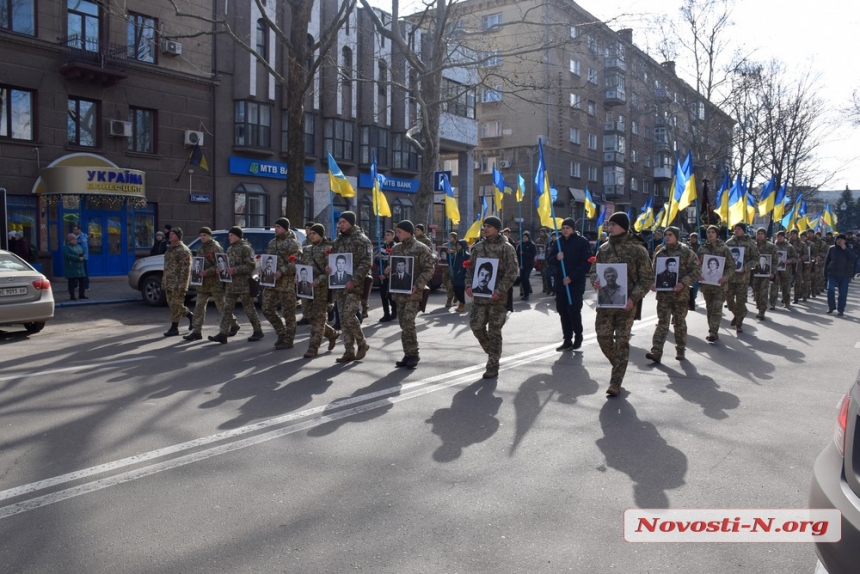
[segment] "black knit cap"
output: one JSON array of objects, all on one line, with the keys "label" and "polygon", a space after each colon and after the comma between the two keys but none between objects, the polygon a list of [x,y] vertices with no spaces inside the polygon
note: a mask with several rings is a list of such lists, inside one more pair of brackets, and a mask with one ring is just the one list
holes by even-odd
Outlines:
[{"label": "black knit cap", "polygon": [[485,225],[489,225],[496,228],[497,230],[501,231],[502,227],[502,222],[498,217],[492,216],[484,218],[483,223]]},{"label": "black knit cap", "polygon": [[310,229],[321,237],[325,237],[325,226],[319,223],[314,223],[310,228]]},{"label": "black knit cap", "polygon": [[340,214],[339,219],[343,219],[347,221],[350,225],[355,226],[356,217],[355,213],[351,211],[345,211]]},{"label": "black knit cap", "polygon": [[204,226],[199,229],[198,234],[204,234],[204,233],[211,236],[212,232],[211,228]]},{"label": "black knit cap", "polygon": [[629,230],[630,224],[629,218],[626,213],[622,212],[616,212],[611,215],[608,221],[612,222],[621,227],[626,231]]},{"label": "black knit cap", "polygon": [[410,220],[403,220],[397,224],[396,229],[400,229],[405,231],[411,235],[414,235],[415,226],[413,224]]},{"label": "black knit cap", "polygon": [[285,217],[281,217],[276,220],[275,225],[281,226],[283,228],[287,230],[291,229],[290,228],[290,221]]},{"label": "black knit cap", "polygon": [[420,230],[423,232],[425,231],[425,227],[424,224],[420,223],[414,226],[415,228]]},{"label": "black knit cap", "polygon": [[574,230],[576,226],[574,219],[570,218],[565,218],[562,223],[562,226],[567,226]]},{"label": "black knit cap", "polygon": [[239,238],[243,238],[243,231],[241,227],[237,226],[234,226],[229,229],[229,233],[233,234]]}]

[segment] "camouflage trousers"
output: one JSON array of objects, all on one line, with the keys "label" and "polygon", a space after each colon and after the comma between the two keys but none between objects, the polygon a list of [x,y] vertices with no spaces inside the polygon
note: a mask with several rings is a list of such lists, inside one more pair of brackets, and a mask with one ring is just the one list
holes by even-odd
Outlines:
[{"label": "camouflage trousers", "polygon": [[701,289],[706,304],[706,308],[709,330],[709,334],[717,335],[720,327],[723,306],[726,299],[726,290],[725,285],[721,286],[706,285],[702,284]]},{"label": "camouflage trousers", "polygon": [[776,283],[772,283],[769,278],[763,277],[753,278],[753,283],[752,283],[756,307],[760,313],[764,313],[768,307],[769,299],[775,300],[775,296],[769,294],[772,287],[775,294],[776,290]]},{"label": "camouflage trousers", "polygon": [[[294,342],[296,330],[296,293],[294,289],[288,289],[279,290],[275,288],[267,288],[263,295],[262,312],[264,316],[271,324],[279,336],[283,336],[286,342],[290,344]],[[277,307],[280,302],[283,319],[278,315]]]},{"label": "camouflage trousers", "polygon": [[446,295],[448,300],[454,300],[455,296],[453,285],[452,283],[449,269],[446,269],[443,274],[443,285],[446,291]]},{"label": "camouflage trousers", "polygon": [[172,323],[177,323],[189,313],[189,309],[184,304],[184,302],[187,291],[185,287],[174,287],[170,288],[165,288],[164,291],[167,299],[167,303],[170,310]]},{"label": "camouflage trousers", "polygon": [[778,271],[776,274],[776,278],[771,289],[771,306],[775,306],[777,296],[781,293],[782,304],[789,305],[791,301],[791,282],[792,276],[790,271]]},{"label": "camouflage trousers", "polygon": [[321,297],[317,297],[313,299],[302,299],[303,316],[307,318],[310,324],[310,332],[309,349],[318,350],[323,337],[329,338],[335,334],[335,330],[326,323],[327,305],[327,299],[324,292]]},{"label": "camouflage trousers", "polygon": [[254,332],[262,331],[260,322],[258,318],[254,304],[254,300],[249,292],[237,293],[228,291],[225,297],[224,308],[220,325],[220,334],[228,334],[231,326],[231,319],[235,320],[233,316],[233,311],[238,300],[241,301],[243,308],[251,323]]},{"label": "camouflage trousers", "polygon": [[419,310],[420,301],[398,301],[397,304],[398,319],[401,330],[401,341],[405,355],[415,356],[419,356],[419,348],[415,321]]},{"label": "camouflage trousers", "polygon": [[726,301],[729,311],[733,313],[736,322],[736,326],[740,326],[747,314],[747,309],[746,304],[748,296],[749,282],[747,275],[747,280],[739,281],[729,281],[726,293]]},{"label": "camouflage trousers", "polygon": [[361,328],[361,323],[355,314],[360,310],[361,300],[361,296],[352,293],[348,293],[343,290],[336,290],[334,298],[338,311],[341,323],[345,351],[353,354],[356,350],[356,345],[360,347],[364,345],[366,341]]},{"label": "camouflage trousers", "polygon": [[816,269],[813,275],[813,285],[812,285],[814,293],[821,293],[826,291],[826,282],[823,261],[817,264]]},{"label": "camouflage trousers", "polygon": [[[224,289],[202,290],[198,287],[196,294],[196,302],[194,312],[194,317],[192,326],[195,333],[200,334],[205,320],[206,311],[209,300],[213,299],[220,315],[224,316]],[[234,315],[230,312],[231,320],[230,327],[232,328],[238,324]]]},{"label": "camouflage trousers", "polygon": [[620,387],[626,372],[629,356],[629,339],[635,316],[635,306],[634,310],[628,311],[624,309],[598,309],[595,324],[595,329],[598,343],[603,353],[611,364],[610,386]]},{"label": "camouflage trousers", "polygon": [[502,351],[502,329],[506,321],[506,304],[473,304],[470,313],[470,328],[484,351],[489,355],[487,369],[498,369],[500,359]]},{"label": "camouflage trousers", "polygon": [[662,355],[669,329],[670,319],[672,324],[676,349],[680,351],[686,350],[687,340],[686,316],[689,309],[689,289],[685,287],[680,293],[657,293],[657,310],[658,322],[652,340],[652,353]]},{"label": "camouflage trousers", "polygon": [[804,265],[800,270],[795,272],[793,277],[794,287],[794,297],[795,301],[802,299],[807,298],[808,288],[808,265]]}]

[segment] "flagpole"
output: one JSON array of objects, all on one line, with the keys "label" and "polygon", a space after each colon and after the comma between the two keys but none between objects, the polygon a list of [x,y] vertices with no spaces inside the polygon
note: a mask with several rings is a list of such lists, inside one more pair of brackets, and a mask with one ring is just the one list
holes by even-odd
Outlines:
[{"label": "flagpole", "polygon": [[330,196],[331,218],[331,238],[334,239],[336,238],[335,222],[334,209],[334,203],[333,199],[334,193],[330,188]]},{"label": "flagpole", "polygon": [[[551,218],[553,222],[553,227],[556,234],[557,249],[558,253],[562,253],[557,223],[554,212],[554,203],[550,194]],[[569,283],[565,285],[568,305],[572,305],[572,300]],[[563,279],[567,276],[564,259],[560,260]],[[552,186],[546,186],[551,189]],[[545,173],[544,178],[548,175]]]}]

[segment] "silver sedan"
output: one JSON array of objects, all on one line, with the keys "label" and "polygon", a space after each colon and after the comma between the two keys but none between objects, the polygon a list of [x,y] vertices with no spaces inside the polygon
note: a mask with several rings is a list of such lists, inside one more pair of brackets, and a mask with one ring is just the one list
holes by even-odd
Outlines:
[{"label": "silver sedan", "polygon": [[18,256],[8,251],[0,250],[0,325],[22,324],[30,334],[38,332],[44,328],[46,322],[54,316],[54,298],[50,282],[47,278]]}]

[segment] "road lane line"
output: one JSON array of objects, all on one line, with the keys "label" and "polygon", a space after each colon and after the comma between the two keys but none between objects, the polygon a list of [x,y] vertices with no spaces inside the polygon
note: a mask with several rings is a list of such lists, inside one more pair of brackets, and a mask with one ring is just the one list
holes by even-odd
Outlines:
[{"label": "road lane line", "polygon": [[123,363],[138,361],[142,360],[157,359],[157,356],[140,356],[130,358],[113,360],[105,362],[92,363],[43,371],[36,371],[26,372],[14,375],[0,376],[0,381],[5,381],[28,377],[42,376],[46,375],[62,373],[87,369],[91,369]]}]

